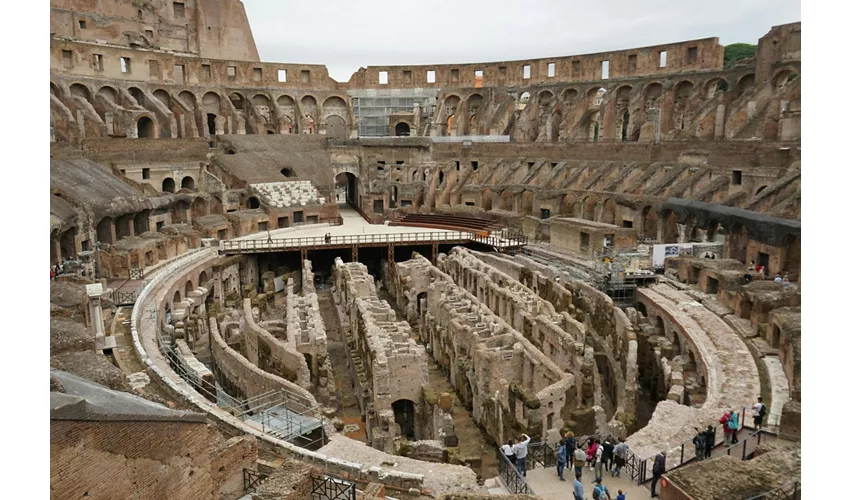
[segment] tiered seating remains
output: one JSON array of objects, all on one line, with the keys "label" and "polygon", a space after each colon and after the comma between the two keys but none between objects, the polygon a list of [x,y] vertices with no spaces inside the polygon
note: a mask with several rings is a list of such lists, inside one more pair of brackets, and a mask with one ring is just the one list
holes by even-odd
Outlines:
[{"label": "tiered seating remains", "polygon": [[326,204],[326,199],[320,196],[316,188],[311,181],[304,181],[274,182],[268,183],[251,184],[251,188],[258,194],[264,197],[270,205],[277,207],[286,207],[307,205]]},{"label": "tiered seating remains", "polygon": [[434,214],[407,214],[399,220],[391,222],[389,225],[394,226],[407,226],[454,230],[460,231],[481,232],[487,232],[498,231],[502,226],[497,222],[490,220],[465,216]]}]

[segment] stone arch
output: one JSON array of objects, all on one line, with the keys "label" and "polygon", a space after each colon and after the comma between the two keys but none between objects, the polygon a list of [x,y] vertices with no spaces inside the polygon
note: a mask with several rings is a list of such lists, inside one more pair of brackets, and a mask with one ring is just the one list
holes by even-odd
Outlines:
[{"label": "stone arch", "polygon": [[97,241],[103,243],[110,244],[114,244],[113,231],[113,219],[110,217],[103,217],[98,223],[96,227],[96,231]]},{"label": "stone arch", "polygon": [[534,192],[526,190],[522,194],[520,211],[521,215],[530,215],[533,213],[534,199]]},{"label": "stone arch", "polygon": [[543,112],[549,111],[551,107],[555,100],[554,94],[548,90],[544,90],[538,93],[538,100],[540,107]]},{"label": "stone arch", "polygon": [[175,193],[175,180],[170,177],[165,177],[162,182],[162,192]]},{"label": "stone arch", "polygon": [[137,122],[137,138],[155,138],[155,125],[152,119],[146,116],[141,116]]},{"label": "stone arch", "polygon": [[135,214],[133,222],[134,226],[134,234],[138,236],[145,232],[149,231],[149,221],[150,211],[145,211]]},{"label": "stone arch", "polygon": [[569,103],[574,103],[578,96],[578,91],[574,88],[567,88],[561,93],[561,97],[564,102]]},{"label": "stone arch", "polygon": [[118,94],[117,90],[113,87],[108,85],[104,85],[97,91],[97,96],[103,98],[103,99],[116,104],[118,103]]},{"label": "stone arch", "polygon": [[206,271],[203,271],[199,274],[198,283],[200,287],[203,287],[207,288],[204,286],[208,283],[209,279],[207,274]]},{"label": "stone arch", "polygon": [[184,291],[185,289],[185,297],[188,299],[190,292],[194,291],[194,286],[191,280],[187,280],[185,284]]},{"label": "stone arch", "polygon": [[316,122],[318,111],[318,104],[316,98],[313,96],[308,94],[301,98],[300,106],[302,115],[300,131],[303,133],[316,134]]},{"label": "stone arch", "polygon": [[344,139],[348,138],[348,133],[346,121],[343,117],[337,114],[334,114],[327,117],[326,122],[326,135],[331,138]]},{"label": "stone arch", "polygon": [[260,202],[258,197],[254,196],[250,196],[247,200],[246,204],[248,209],[259,209],[260,207]]},{"label": "stone arch", "polygon": [[91,92],[87,86],[80,83],[73,83],[69,88],[71,96],[78,97],[82,98],[90,102],[91,100]]},{"label": "stone arch", "polygon": [[229,94],[228,98],[231,102],[234,108],[238,111],[245,111],[245,98],[241,93],[237,92],[233,92]]},{"label": "stone arch", "polygon": [[196,98],[194,94],[188,90],[184,90],[178,94],[178,98],[190,109],[195,109],[196,105]]},{"label": "stone arch", "polygon": [[[178,289],[179,290],[175,290],[175,292],[172,297],[172,304],[178,303],[182,302],[182,298],[180,290]],[[172,309],[173,311],[173,307],[172,305]]]},{"label": "stone arch", "polygon": [[210,91],[210,92],[205,93],[202,99],[202,105],[206,112],[212,114],[217,115],[221,115],[221,98],[218,93]]},{"label": "stone arch", "polygon": [[395,125],[394,136],[410,136],[410,125],[406,122],[400,122]]},{"label": "stone arch", "polygon": [[391,404],[393,411],[395,423],[399,426],[401,435],[411,441],[415,439],[415,416],[416,412],[414,402],[407,399],[400,399],[395,401]]},{"label": "stone arch", "polygon": [[657,107],[658,101],[663,92],[663,87],[661,83],[653,82],[644,87],[643,94],[643,101],[644,109],[648,109]]},{"label": "stone arch", "polygon": [[731,102],[736,100],[742,95],[751,87],[755,84],[755,74],[749,73],[739,78],[734,88],[732,89],[730,98]]},{"label": "stone arch", "polygon": [[182,178],[181,183],[181,189],[192,190],[196,189],[195,188],[195,180],[190,176],[186,176]]},{"label": "stone arch", "polygon": [[482,95],[478,93],[473,93],[475,94],[470,95],[467,101],[468,108],[471,115],[475,115],[480,110],[484,100]]},{"label": "stone arch", "polygon": [[446,118],[446,128],[445,135],[451,135],[452,128],[455,120],[455,114],[460,103],[460,98],[456,95],[453,94],[446,97],[444,101],[444,105]]},{"label": "stone arch", "polygon": [[194,220],[200,217],[207,215],[207,204],[203,197],[198,196],[193,202],[191,206],[192,219]]},{"label": "stone arch", "polygon": [[748,232],[745,224],[736,222],[732,224],[729,234],[727,236],[729,242],[727,246],[728,250],[728,258],[737,260],[743,263],[747,264],[747,250],[749,242],[748,239]]},{"label": "stone arch", "polygon": [[60,99],[63,95],[63,94],[58,85],[51,81],[50,84],[50,94]]},{"label": "stone arch", "polygon": [[676,130],[683,130],[688,126],[686,113],[694,87],[694,83],[688,80],[684,80],[677,83],[674,88],[673,127]]},{"label": "stone arch", "polygon": [[784,85],[798,77],[797,72],[792,69],[784,68],[777,71],[771,79],[771,83],[774,89],[777,90],[781,89]]},{"label": "stone arch", "polygon": [[277,103],[281,113],[280,122],[280,133],[285,134],[298,133],[298,121],[297,117],[298,113],[296,102],[290,95],[282,95],[277,98]]},{"label": "stone arch", "polygon": [[346,171],[341,171],[336,174],[335,179],[335,191],[341,201],[355,206],[359,206],[359,199],[357,191],[357,177],[354,173]]},{"label": "stone arch", "polygon": [[615,224],[616,210],[616,203],[613,198],[609,198],[603,202],[603,207],[600,222],[611,224]]},{"label": "stone arch", "polygon": [[728,91],[729,86],[727,81],[722,78],[712,78],[705,83],[703,87],[703,93],[707,99],[711,99],[718,95],[720,92],[724,92]]},{"label": "stone arch", "polygon": [[136,87],[128,87],[128,93],[132,96],[133,100],[137,103],[138,107],[144,107],[144,101],[145,97],[144,93],[140,88]]},{"label": "stone arch", "polygon": [[488,188],[482,192],[482,207],[484,211],[492,210],[493,206],[492,205],[492,201],[493,195],[492,190]]},{"label": "stone arch", "polygon": [[758,195],[769,186],[767,185],[763,185],[756,189],[756,190],[754,194],[757,195]]},{"label": "stone arch", "polygon": [[158,89],[153,92],[154,97],[158,99],[166,108],[171,108],[171,97],[168,91],[162,89]]},{"label": "stone arch", "polygon": [[678,223],[676,215],[673,211],[669,211],[663,214],[663,221],[664,225],[663,230],[663,243],[678,243],[679,235]]},{"label": "stone arch", "polygon": [[327,108],[331,114],[345,114],[348,109],[346,102],[343,98],[333,95],[328,97],[324,100],[322,105],[323,109]]}]

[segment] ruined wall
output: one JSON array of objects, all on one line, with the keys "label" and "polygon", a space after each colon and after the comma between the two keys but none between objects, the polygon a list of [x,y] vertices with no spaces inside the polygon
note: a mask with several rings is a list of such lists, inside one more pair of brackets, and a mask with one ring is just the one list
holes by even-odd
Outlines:
[{"label": "ruined wall", "polygon": [[[425,350],[412,339],[412,330],[407,322],[397,319],[394,311],[385,301],[378,299],[373,278],[369,275],[365,265],[358,263],[345,263],[336,257],[333,270],[334,280],[334,299],[348,318],[350,334],[354,340],[354,351],[349,354],[359,356],[358,379],[362,374],[361,385],[365,380],[366,387],[359,387],[358,398],[366,411],[367,434],[373,447],[386,451],[392,450],[392,440],[400,432],[394,412],[396,403],[406,400],[413,408],[413,415],[422,415],[423,388],[427,386],[428,372]],[[415,432],[421,435],[422,420],[414,418]]]},{"label": "ruined wall", "polygon": [[297,351],[296,341],[288,332],[285,340],[278,339],[262,327],[257,324],[252,308],[251,299],[246,298],[243,302],[244,325],[243,336],[245,340],[245,357],[262,370],[290,381],[305,389],[311,387],[311,378],[309,369],[303,355]]},{"label": "ruined wall", "polygon": [[273,391],[285,391],[291,400],[311,409],[317,405],[315,398],[305,389],[276,375],[265,371],[259,368],[226,344],[219,333],[217,321],[211,317],[210,322],[210,346],[218,381],[223,385],[229,394],[240,397],[249,398]]}]

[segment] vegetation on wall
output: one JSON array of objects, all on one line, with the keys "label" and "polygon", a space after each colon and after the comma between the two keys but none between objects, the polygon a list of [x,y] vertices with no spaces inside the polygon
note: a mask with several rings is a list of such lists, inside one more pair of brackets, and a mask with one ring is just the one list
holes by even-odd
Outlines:
[{"label": "vegetation on wall", "polygon": [[752,58],[755,54],[757,49],[756,45],[744,43],[734,43],[736,44],[731,44],[724,47],[724,69],[729,69],[735,65],[735,63],[743,59]]}]

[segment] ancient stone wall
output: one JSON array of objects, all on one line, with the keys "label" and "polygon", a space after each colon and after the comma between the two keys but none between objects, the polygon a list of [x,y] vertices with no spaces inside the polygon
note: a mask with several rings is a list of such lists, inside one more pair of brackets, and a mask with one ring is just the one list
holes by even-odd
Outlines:
[{"label": "ancient stone wall", "polygon": [[[391,450],[392,440],[399,432],[395,413],[398,403],[406,400],[413,408],[413,415],[422,415],[423,388],[427,385],[428,370],[425,350],[411,338],[412,332],[408,323],[397,319],[394,311],[385,301],[378,299],[373,278],[369,275],[365,265],[358,263],[345,263],[338,257],[334,265],[334,298],[344,314],[348,316],[348,324],[354,343],[354,350],[359,359],[355,364],[361,363],[358,372],[362,372],[366,387],[361,387],[358,396],[367,414],[367,433],[373,447],[387,451]],[[415,421],[416,432],[421,435],[421,421]]]},{"label": "ancient stone wall", "polygon": [[311,378],[309,368],[303,355],[297,349],[297,340],[287,332],[286,340],[279,339],[257,324],[250,299],[246,298],[243,302],[244,325],[243,336],[245,340],[245,357],[263,371],[276,375],[296,384],[305,389],[311,387]]}]

